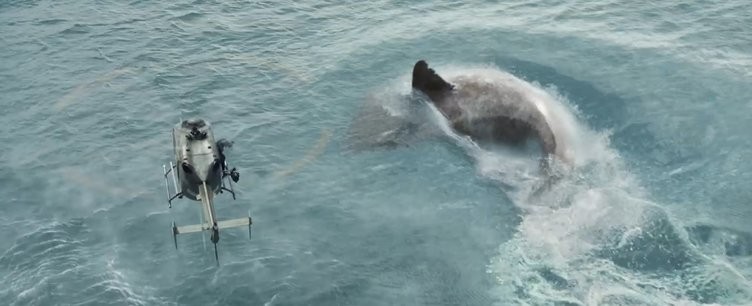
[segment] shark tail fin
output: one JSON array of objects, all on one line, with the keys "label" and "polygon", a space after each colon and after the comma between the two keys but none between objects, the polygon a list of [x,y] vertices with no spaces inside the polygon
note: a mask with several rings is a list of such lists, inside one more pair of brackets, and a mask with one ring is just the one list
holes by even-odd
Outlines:
[{"label": "shark tail fin", "polygon": [[412,79],[412,87],[425,93],[432,92],[441,92],[450,91],[455,87],[443,79],[431,68],[430,68],[425,60],[420,60],[414,65]]}]

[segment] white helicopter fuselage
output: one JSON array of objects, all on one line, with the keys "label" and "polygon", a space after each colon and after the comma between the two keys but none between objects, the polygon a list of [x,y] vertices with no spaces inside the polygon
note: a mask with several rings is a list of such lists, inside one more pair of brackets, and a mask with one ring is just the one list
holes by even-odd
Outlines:
[{"label": "white helicopter fuselage", "polygon": [[[216,244],[219,240],[219,229],[224,228],[243,226],[248,226],[250,235],[251,217],[219,221],[216,216],[213,199],[215,194],[229,191],[235,199],[235,195],[229,177],[227,183],[231,189],[225,188],[224,177],[230,174],[226,169],[226,164],[222,150],[218,146],[209,123],[201,119],[184,120],[173,128],[174,163],[170,162],[170,167],[164,166],[164,174],[167,191],[168,204],[172,205],[172,200],[185,197],[192,200],[201,202],[202,210],[201,220],[200,224],[188,225],[178,227],[173,221],[173,235],[177,249],[177,234],[211,231],[211,240],[215,246],[215,258],[216,256]],[[174,194],[170,192],[169,182],[170,175],[173,182]],[[237,176],[233,179],[237,182]]]}]

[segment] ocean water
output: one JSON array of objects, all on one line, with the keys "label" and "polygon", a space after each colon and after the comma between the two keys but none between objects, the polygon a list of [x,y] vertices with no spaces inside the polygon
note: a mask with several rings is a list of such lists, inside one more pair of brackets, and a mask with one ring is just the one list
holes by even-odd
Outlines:
[{"label": "ocean water", "polygon": [[[0,152],[0,302],[10,305],[752,305],[752,166],[747,162],[752,154],[752,91],[752,4],[747,1],[465,1],[150,1],[61,1],[5,0],[0,3],[0,117],[3,123]],[[537,182],[537,163],[528,153],[480,146],[452,132],[430,107],[422,107],[419,115],[408,115],[411,65],[424,58],[442,74],[509,73],[520,80],[522,90],[542,93],[548,106],[562,120],[576,166],[559,183],[536,198],[525,195]],[[161,167],[172,158],[170,129],[182,118],[203,117],[213,123],[216,135],[236,142],[227,157],[242,173],[235,202],[226,194],[216,198],[219,218],[243,217],[249,209],[254,218],[254,238],[249,241],[243,228],[223,230],[219,247],[219,267],[199,234],[180,236],[176,251],[170,233],[171,223],[195,224],[198,205],[185,200],[167,209]],[[395,146],[374,146],[374,138],[408,119],[425,125]]]}]

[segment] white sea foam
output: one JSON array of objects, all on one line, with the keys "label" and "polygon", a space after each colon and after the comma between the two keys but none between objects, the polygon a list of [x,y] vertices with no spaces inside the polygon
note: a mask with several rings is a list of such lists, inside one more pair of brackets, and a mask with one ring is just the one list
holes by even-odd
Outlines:
[{"label": "white sea foam", "polygon": [[[474,158],[480,175],[512,187],[508,189],[514,204],[523,209],[524,215],[514,237],[499,247],[499,254],[491,260],[488,270],[499,282],[498,295],[503,305],[565,302],[589,305],[616,304],[624,305],[661,304],[696,305],[685,296],[702,289],[694,286],[672,286],[667,283],[685,275],[680,273],[668,280],[658,277],[648,277],[632,268],[642,264],[635,261],[666,260],[658,258],[638,258],[646,248],[677,248],[676,252],[701,257],[688,244],[672,220],[659,205],[652,202],[622,163],[619,153],[609,147],[608,133],[593,131],[577,120],[577,111],[553,88],[544,88],[539,85],[528,83],[494,67],[477,67],[457,66],[437,69],[447,80],[459,74],[472,74],[482,78],[506,82],[505,86],[525,92],[545,115],[556,131],[557,138],[565,147],[575,167],[564,173],[564,178],[537,197],[531,197],[530,192],[536,189],[540,180],[536,172],[537,164],[532,158],[504,150],[482,148],[468,137],[457,134],[437,109],[432,108],[438,127]],[[743,287],[746,282],[742,277],[725,277],[723,286]],[[738,275],[731,267],[724,267],[727,275]],[[698,266],[700,270],[713,263],[703,263]],[[668,224],[667,229],[654,224]],[[740,290],[743,297],[750,290]]]}]

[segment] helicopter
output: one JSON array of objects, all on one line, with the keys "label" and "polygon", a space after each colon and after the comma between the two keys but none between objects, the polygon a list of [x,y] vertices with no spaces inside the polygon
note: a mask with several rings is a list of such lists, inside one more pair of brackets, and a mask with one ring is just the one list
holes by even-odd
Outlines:
[{"label": "helicopter", "polygon": [[[177,250],[177,234],[211,232],[210,239],[214,246],[215,258],[219,266],[217,246],[219,238],[220,229],[247,226],[250,240],[252,220],[250,213],[247,217],[225,220],[219,220],[216,215],[214,201],[215,195],[227,192],[236,200],[233,184],[238,182],[239,174],[236,168],[229,169],[224,150],[232,145],[232,142],[222,139],[216,142],[210,123],[202,118],[184,120],[177,124],[172,130],[174,153],[174,160],[163,166],[168,207],[172,209],[172,202],[176,199],[186,198],[201,203],[201,219],[199,224],[179,226],[173,221],[172,233],[175,246]],[[174,192],[169,189],[172,184]]]}]

